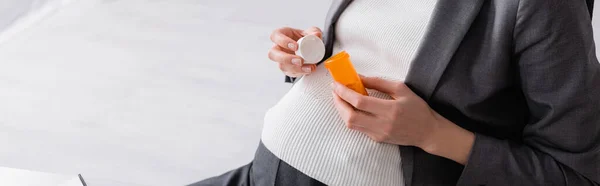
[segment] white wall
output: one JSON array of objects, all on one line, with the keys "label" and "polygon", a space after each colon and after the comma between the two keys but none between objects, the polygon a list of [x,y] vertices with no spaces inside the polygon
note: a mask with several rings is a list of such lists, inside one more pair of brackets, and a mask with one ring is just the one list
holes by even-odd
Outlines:
[{"label": "white wall", "polygon": [[0,0],[0,45],[5,40],[10,37],[34,24],[62,7],[73,0]]},{"label": "white wall", "polygon": [[250,162],[259,140],[264,112],[276,102],[289,88],[275,64],[267,59],[267,51],[272,45],[268,36],[273,29],[284,25],[305,28],[313,25],[322,26],[330,0],[304,0],[292,7],[289,0],[82,0],[68,6],[0,44],[0,158],[0,166],[62,174],[82,173],[91,185],[116,185],[92,183],[94,178],[126,183],[125,185],[182,185],[215,175]]},{"label": "white wall", "polygon": [[0,2],[0,31],[5,29],[7,27],[17,19],[25,14],[29,9],[32,0],[3,0],[1,1]]}]

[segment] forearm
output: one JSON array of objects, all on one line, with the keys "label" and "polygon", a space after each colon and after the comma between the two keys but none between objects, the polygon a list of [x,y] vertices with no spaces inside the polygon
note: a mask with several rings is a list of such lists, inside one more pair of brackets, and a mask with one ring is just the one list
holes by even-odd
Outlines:
[{"label": "forearm", "polygon": [[497,139],[468,131],[445,119],[441,119],[436,131],[432,133],[430,139],[420,147],[425,151],[431,154],[447,158],[466,166],[459,181],[458,185],[556,185],[598,186],[599,184],[592,181],[570,168],[563,165],[550,156],[534,149],[524,144],[517,144],[509,141]]},{"label": "forearm", "polygon": [[596,186],[599,184],[593,182],[574,170],[566,166],[547,154],[537,150],[525,144],[520,144],[505,140],[501,140],[483,135],[477,134],[470,156],[459,181],[459,185],[473,185],[477,184],[488,185],[554,185],[577,186]]},{"label": "forearm", "polygon": [[438,123],[434,124],[437,126],[427,141],[420,145],[420,148],[429,153],[435,155],[447,158],[463,165],[467,163],[473,144],[475,140],[475,134],[458,126],[444,118],[436,114]]}]

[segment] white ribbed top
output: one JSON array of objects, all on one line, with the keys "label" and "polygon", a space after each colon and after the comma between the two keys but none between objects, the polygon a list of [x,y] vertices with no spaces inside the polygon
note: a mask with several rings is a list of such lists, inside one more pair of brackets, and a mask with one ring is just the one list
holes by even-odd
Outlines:
[{"label": "white ribbed top", "polygon": [[[333,105],[330,85],[333,80],[321,64],[315,72],[300,79],[284,97],[266,113],[262,137],[263,143],[273,154],[305,174],[328,185],[350,186],[355,185],[400,186],[404,185],[399,147],[395,145],[376,143],[363,134],[346,128]],[[345,50],[349,53],[357,71],[364,75],[381,77],[387,79],[402,81],[407,74],[409,67],[424,34],[437,0],[354,0],[341,16],[337,24],[334,53]],[[392,99],[383,93],[369,90],[371,96],[387,99]]]}]

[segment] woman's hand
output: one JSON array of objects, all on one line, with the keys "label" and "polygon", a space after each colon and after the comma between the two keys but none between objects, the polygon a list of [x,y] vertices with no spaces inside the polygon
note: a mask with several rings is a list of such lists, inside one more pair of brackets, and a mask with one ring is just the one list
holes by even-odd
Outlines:
[{"label": "woman's hand", "polygon": [[287,27],[283,27],[275,30],[270,37],[274,44],[274,46],[269,50],[268,56],[272,61],[277,62],[281,71],[288,76],[292,77],[296,77],[308,74],[315,70],[316,65],[312,64],[304,65],[304,60],[299,56],[295,55],[295,51],[298,49],[298,45],[297,41],[301,38],[307,35],[315,35],[321,38],[322,36],[322,32],[319,28],[315,27],[310,28],[306,30],[301,30]]},{"label": "woman's hand", "polygon": [[373,77],[361,77],[362,81],[366,88],[374,89],[389,95],[394,99],[389,100],[366,96],[361,95],[350,89],[337,83],[334,83],[334,101],[337,109],[348,128],[363,132],[375,141],[408,146],[421,146],[426,143],[439,125],[438,115],[427,104],[427,103],[415,94],[403,82],[395,82]]},{"label": "woman's hand", "polygon": [[429,153],[451,159],[463,164],[466,162],[475,137],[473,133],[463,129],[444,118],[428,106],[426,102],[418,96],[408,87],[404,83],[385,80],[373,77],[361,77],[362,81],[366,88],[378,90],[391,96],[392,100],[381,99],[362,95],[344,86],[337,83],[333,84],[333,94],[335,105],[341,117],[345,122],[348,128],[359,131],[365,134],[375,141],[380,142],[408,146],[415,146],[420,148]]}]

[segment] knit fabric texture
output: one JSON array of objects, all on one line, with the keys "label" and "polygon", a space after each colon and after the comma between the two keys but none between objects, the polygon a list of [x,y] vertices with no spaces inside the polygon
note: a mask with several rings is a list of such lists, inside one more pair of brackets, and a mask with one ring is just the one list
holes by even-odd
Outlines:
[{"label": "knit fabric texture", "polygon": [[[399,146],[375,142],[362,133],[348,129],[335,108],[330,85],[333,81],[324,66],[320,64],[314,72],[301,78],[281,100],[266,113],[261,141],[276,156],[303,173],[328,185],[350,186],[355,185],[404,186]],[[403,81],[406,76],[413,58],[426,31],[437,0],[354,0],[342,14],[336,25],[336,35],[334,47],[334,54],[343,50],[348,52],[357,72],[366,76],[374,76],[390,80]],[[388,95],[374,90],[368,90],[370,96],[386,99],[392,99]]]}]

